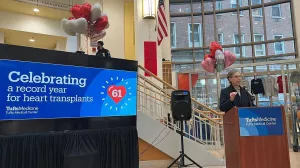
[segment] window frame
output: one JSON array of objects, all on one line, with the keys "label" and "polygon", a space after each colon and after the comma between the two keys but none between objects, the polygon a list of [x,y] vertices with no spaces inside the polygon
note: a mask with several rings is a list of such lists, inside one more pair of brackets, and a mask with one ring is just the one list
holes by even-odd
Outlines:
[{"label": "window frame", "polygon": [[[245,35],[243,32],[241,35],[241,42],[239,43],[236,42],[236,37],[235,39],[236,35],[237,35],[239,39],[239,34],[238,33],[234,33],[233,36],[233,44],[241,44],[245,43]],[[242,46],[242,55],[241,53],[239,54],[236,53],[236,48],[238,48],[240,52],[240,47],[234,47],[234,54],[239,57],[241,57],[241,55],[244,56],[246,55],[246,46]]]},{"label": "window frame", "polygon": [[[275,4],[277,5],[272,5],[272,12],[271,10],[272,14],[272,18],[279,19],[277,18],[282,18],[282,15],[281,4]],[[279,12],[279,16],[274,16],[273,13],[274,8],[278,8]],[[274,2],[274,0],[271,1]]]},{"label": "window frame", "polygon": [[[188,23],[188,36],[189,44],[189,48],[196,47],[202,47],[203,45],[202,36],[203,38],[202,33],[202,24],[198,22],[194,22],[196,23]],[[191,42],[191,34],[193,34],[193,31],[191,30],[192,28],[193,27],[189,25],[193,25],[191,24],[198,25],[199,25],[199,41],[200,45],[199,46],[195,46],[195,45],[193,47],[193,43],[196,44],[194,43],[196,42]]]},{"label": "window frame", "polygon": [[[171,35],[170,39],[171,43],[171,48],[176,48],[177,47],[177,43],[176,36],[177,36],[176,31],[176,22],[171,22],[170,25],[170,29],[171,29],[172,25],[171,27],[171,24],[173,24],[173,31],[171,30],[170,31]],[[175,46],[172,45],[172,32],[175,37],[174,38],[174,44]]]},{"label": "window frame", "polygon": [[[262,12],[263,14],[262,9],[263,8],[254,8],[256,9],[252,9],[252,17],[263,17],[262,14],[263,16]],[[259,2],[260,3],[253,4],[253,0],[251,0],[251,5],[253,5],[262,4],[262,0],[258,0]],[[253,15],[254,11],[253,13],[253,10],[258,10],[259,11],[259,15]]]},{"label": "window frame", "polygon": [[[231,0],[230,4],[232,9],[236,9],[237,9],[237,1],[234,3],[235,2]],[[239,2],[240,8],[242,6],[243,2],[243,0],[240,0],[240,4]],[[240,9],[240,16],[244,16],[243,10],[242,12]],[[237,10],[236,12],[232,12],[232,15],[237,15]],[[236,7],[234,8],[233,7],[234,4]]]},{"label": "window frame", "polygon": [[[219,38],[219,35],[222,35],[220,36],[221,38],[220,42],[219,39],[217,39],[218,42],[220,45],[223,45],[224,44],[224,33],[222,32],[222,33],[219,33],[217,34],[217,38]],[[220,43],[221,42],[221,43]]]},{"label": "window frame", "polygon": [[[260,56],[265,56],[266,55],[265,46],[265,42],[264,44],[260,44],[254,45],[255,55],[255,57]],[[253,34],[254,42],[258,42],[254,39],[256,39],[255,36],[261,36],[261,41],[264,41],[264,34],[256,33]],[[258,50],[258,52],[256,47],[257,45],[261,45],[262,46],[262,50]],[[263,51],[263,54],[261,55],[256,53],[261,51],[262,51]]]},{"label": "window frame", "polygon": [[[274,51],[275,55],[280,54],[284,54],[285,52],[285,45],[284,41],[280,41],[282,42],[275,42],[274,45]],[[276,47],[276,43],[280,43],[281,45],[282,51],[281,52],[277,52]],[[276,37],[280,36],[281,38],[285,37],[281,34],[274,34],[273,37],[275,41],[275,37]]]}]

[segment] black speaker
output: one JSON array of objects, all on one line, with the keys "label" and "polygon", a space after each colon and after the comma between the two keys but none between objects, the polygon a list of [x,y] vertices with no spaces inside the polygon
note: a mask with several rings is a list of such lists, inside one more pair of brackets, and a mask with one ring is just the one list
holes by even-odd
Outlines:
[{"label": "black speaker", "polygon": [[171,109],[173,118],[178,121],[181,120],[190,120],[192,115],[191,99],[190,92],[186,90],[176,90],[171,93]]}]

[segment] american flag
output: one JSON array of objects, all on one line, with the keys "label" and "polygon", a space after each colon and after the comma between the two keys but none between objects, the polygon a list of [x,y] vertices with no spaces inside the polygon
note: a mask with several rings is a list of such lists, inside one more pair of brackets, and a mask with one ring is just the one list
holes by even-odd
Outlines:
[{"label": "american flag", "polygon": [[160,45],[163,39],[163,38],[168,36],[168,32],[167,29],[168,31],[166,16],[165,9],[164,0],[159,0],[159,2],[157,14],[158,18],[157,17],[158,25],[158,33],[157,38],[158,46]]}]

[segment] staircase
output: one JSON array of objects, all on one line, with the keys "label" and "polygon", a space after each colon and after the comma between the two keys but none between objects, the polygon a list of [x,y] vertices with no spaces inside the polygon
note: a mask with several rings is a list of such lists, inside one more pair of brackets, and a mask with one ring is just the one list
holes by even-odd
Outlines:
[{"label": "staircase", "polygon": [[[171,92],[176,89],[143,67],[139,65],[138,84],[138,104],[137,125],[140,138],[167,154],[173,158],[177,158],[179,156],[180,146],[180,137],[179,133],[181,125],[173,120],[171,115],[170,98]],[[185,153],[202,166],[220,166],[224,165],[224,149],[223,128],[222,117],[223,113],[218,112],[198,102],[192,97],[192,107],[193,111],[191,120],[184,123],[184,141]]]}]

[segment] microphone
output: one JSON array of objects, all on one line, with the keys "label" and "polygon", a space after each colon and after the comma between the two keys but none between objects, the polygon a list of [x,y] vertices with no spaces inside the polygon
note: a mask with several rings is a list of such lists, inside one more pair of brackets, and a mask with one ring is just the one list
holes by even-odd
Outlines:
[{"label": "microphone", "polygon": [[249,98],[252,100],[250,101],[254,101],[255,100],[255,96],[250,92],[246,86],[241,87],[246,91],[249,96]]}]

